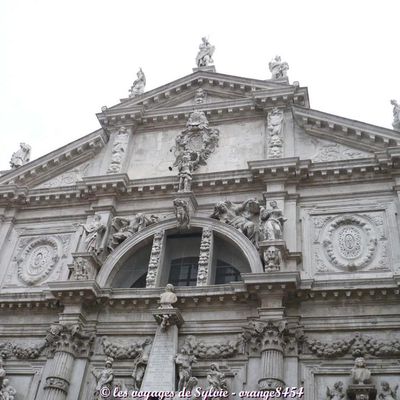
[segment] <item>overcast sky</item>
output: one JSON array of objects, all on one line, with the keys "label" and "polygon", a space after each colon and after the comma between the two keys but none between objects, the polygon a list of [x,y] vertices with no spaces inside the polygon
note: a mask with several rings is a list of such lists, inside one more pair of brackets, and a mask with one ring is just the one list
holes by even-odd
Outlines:
[{"label": "overcast sky", "polygon": [[23,140],[32,146],[32,159],[37,158],[99,128],[95,114],[103,105],[112,106],[126,96],[140,66],[147,76],[147,91],[191,73],[201,37],[207,35],[216,49],[214,56],[217,72],[259,79],[269,79],[268,61],[278,53],[289,63],[289,79],[309,88],[311,108],[390,128],[392,120],[391,98],[400,99],[400,1],[300,1],[173,0],[111,1],[0,0],[0,118],[1,124],[0,169],[7,169],[11,155]]}]

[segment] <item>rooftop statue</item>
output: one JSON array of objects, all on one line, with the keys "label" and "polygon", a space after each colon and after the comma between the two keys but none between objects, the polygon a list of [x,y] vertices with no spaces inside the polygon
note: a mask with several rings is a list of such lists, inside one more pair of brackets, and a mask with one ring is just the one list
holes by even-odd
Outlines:
[{"label": "rooftop statue", "polygon": [[393,124],[392,122],[393,129],[398,130],[400,130],[400,107],[399,103],[396,100],[392,100],[390,101],[393,106]]},{"label": "rooftop statue", "polygon": [[206,37],[202,37],[202,42],[199,47],[199,51],[196,58],[196,63],[198,67],[205,67],[213,63],[214,62],[212,58],[213,54],[215,50],[215,46],[211,45]]},{"label": "rooftop statue", "polygon": [[272,75],[271,79],[278,79],[287,77],[287,71],[289,68],[289,66],[287,62],[283,62],[281,61],[281,57],[277,55],[276,57],[269,62],[269,71],[270,69]]},{"label": "rooftop statue", "polygon": [[30,156],[31,148],[28,144],[24,143],[20,143],[20,149],[17,151],[13,153],[11,158],[10,163],[11,168],[15,169],[20,167],[24,165],[30,161]]},{"label": "rooftop statue", "polygon": [[144,93],[144,89],[146,84],[146,78],[141,68],[140,68],[138,72],[137,73],[137,78],[133,83],[129,91],[129,98],[133,98],[138,96]]}]

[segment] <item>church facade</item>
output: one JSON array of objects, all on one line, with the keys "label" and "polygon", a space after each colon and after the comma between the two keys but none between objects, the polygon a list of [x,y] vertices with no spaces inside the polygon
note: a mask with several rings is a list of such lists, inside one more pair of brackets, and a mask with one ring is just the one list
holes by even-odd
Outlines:
[{"label": "church facade", "polygon": [[290,394],[310,400],[331,399],[396,399],[396,385],[400,384],[400,248],[399,244],[400,132],[310,109],[308,89],[286,78],[287,65],[277,57],[270,63],[271,79],[259,80],[217,73],[212,64],[213,47],[204,39],[192,74],[153,90],[144,91],[146,79],[141,69],[128,97],[115,106],[102,109],[98,116],[100,129],[36,160],[27,163],[23,147],[13,156],[12,169],[0,175],[0,356],[0,392],[6,400],[64,400],[113,398],[113,391],[176,391],[184,388],[227,391],[232,400],[244,391],[290,390]]}]

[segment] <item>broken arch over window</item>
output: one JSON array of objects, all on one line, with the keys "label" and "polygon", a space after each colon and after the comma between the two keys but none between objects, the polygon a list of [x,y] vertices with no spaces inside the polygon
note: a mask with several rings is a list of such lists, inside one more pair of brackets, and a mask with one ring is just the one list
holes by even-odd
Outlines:
[{"label": "broken arch over window", "polygon": [[[258,252],[250,241],[233,227],[210,218],[200,217],[193,217],[191,223],[191,230],[180,232],[176,227],[176,220],[171,218],[150,226],[127,240],[116,249],[105,261],[96,279],[100,287],[113,287],[118,288],[143,287],[143,282],[149,278],[155,278],[154,267],[156,265],[157,275],[153,286],[146,285],[146,287],[163,287],[168,282],[171,268],[171,261],[186,257],[199,257],[197,286],[220,284],[233,282],[239,279],[241,273],[253,272],[258,273],[263,271],[261,260]],[[207,251],[207,242],[201,236],[206,232],[211,232],[212,241],[208,245],[210,249],[208,261],[204,255]],[[158,255],[152,253],[154,242],[158,243]],[[204,266],[208,262],[208,275],[204,277]],[[174,240],[179,246],[179,251],[174,244]],[[181,253],[183,248],[187,253]]]},{"label": "broken arch over window", "polygon": [[[199,267],[200,253],[205,254],[201,251],[202,241],[202,229],[196,228],[186,232],[180,232],[173,230],[165,232],[162,255],[159,263],[158,278],[155,286],[162,287],[171,282],[174,286],[201,286],[201,281],[198,276],[202,266]],[[242,280],[239,273],[247,273],[251,272],[249,263],[239,249],[220,234],[214,232],[208,251],[207,277],[204,283],[209,285],[218,284],[226,284]],[[151,256],[152,243],[147,243],[134,250],[122,264],[111,285],[112,287],[127,288],[146,288],[146,277]]]}]

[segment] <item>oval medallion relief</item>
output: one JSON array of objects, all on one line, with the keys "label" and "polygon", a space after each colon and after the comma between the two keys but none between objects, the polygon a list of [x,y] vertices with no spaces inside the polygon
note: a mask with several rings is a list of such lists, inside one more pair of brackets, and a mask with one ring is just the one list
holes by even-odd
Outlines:
[{"label": "oval medallion relief", "polygon": [[18,278],[28,285],[32,285],[44,280],[56,266],[60,258],[60,246],[56,240],[52,238],[42,238],[31,241],[23,250],[17,261],[18,267]]},{"label": "oval medallion relief", "polygon": [[367,266],[373,259],[377,250],[377,240],[375,230],[368,220],[358,216],[348,215],[337,217],[330,222],[325,229],[323,244],[326,257],[331,264],[341,269],[349,271],[361,269]]}]

